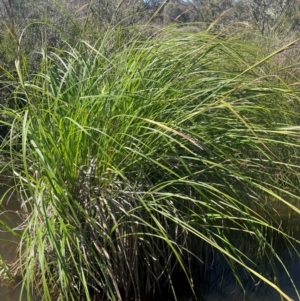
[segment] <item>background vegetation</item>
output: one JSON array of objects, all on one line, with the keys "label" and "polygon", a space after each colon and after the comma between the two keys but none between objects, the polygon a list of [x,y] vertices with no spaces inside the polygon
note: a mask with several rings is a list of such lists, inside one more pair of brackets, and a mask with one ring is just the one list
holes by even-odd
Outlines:
[{"label": "background vegetation", "polygon": [[[3,14],[0,45],[2,63],[0,80],[2,105],[1,122],[3,168],[12,171],[25,214],[18,261],[14,267],[6,267],[5,275],[21,277],[24,290],[30,300],[33,290],[44,300],[147,300],[168,291],[176,296],[176,287],[173,282],[177,273],[184,275],[194,295],[201,295],[206,273],[200,279],[195,267],[200,266],[209,269],[203,255],[212,256],[216,252],[228,263],[239,285],[243,285],[237,266],[241,266],[254,280],[259,279],[271,286],[286,299],[291,300],[276,283],[276,267],[277,263],[289,274],[279,255],[275,241],[283,241],[286,248],[296,249],[299,241],[282,226],[282,217],[275,210],[274,199],[295,214],[300,214],[297,205],[299,197],[299,119],[298,115],[299,91],[296,16],[288,17],[299,2],[265,1],[259,7],[256,1],[65,1],[3,1],[0,7]],[[280,39],[283,27],[290,35]],[[261,263],[267,260],[268,268]]]}]

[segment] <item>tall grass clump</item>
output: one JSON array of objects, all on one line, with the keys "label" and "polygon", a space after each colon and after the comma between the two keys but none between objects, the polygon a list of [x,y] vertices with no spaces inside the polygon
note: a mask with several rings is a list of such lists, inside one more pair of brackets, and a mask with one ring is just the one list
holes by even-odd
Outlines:
[{"label": "tall grass clump", "polygon": [[[194,272],[190,263],[209,247],[221,253],[230,265],[239,283],[239,275],[235,267],[240,265],[255,278],[259,278],[275,288],[284,298],[289,299],[280,289],[259,264],[259,258],[267,258],[271,265],[279,260],[272,238],[275,234],[283,237],[291,248],[297,241],[284,233],[268,199],[275,198],[298,214],[299,210],[287,201],[289,196],[298,201],[298,137],[296,125],[299,96],[290,86],[275,74],[269,73],[268,62],[277,52],[261,58],[256,49],[230,36],[223,38],[204,32],[190,34],[175,32],[170,28],[145,39],[140,35],[121,43],[117,32],[109,31],[94,46],[82,40],[77,46],[44,55],[41,71],[28,81],[17,63],[18,83],[15,89],[26,99],[27,105],[22,111],[6,110],[6,114],[13,118],[11,137],[18,136],[18,144],[11,144],[11,163],[27,214],[21,244],[17,272],[22,276],[24,291],[37,290],[43,300],[145,300],[162,291],[166,285],[175,294],[172,277],[177,270],[183,272],[194,292],[199,285],[192,276]],[[254,254],[258,262],[252,260]]]}]

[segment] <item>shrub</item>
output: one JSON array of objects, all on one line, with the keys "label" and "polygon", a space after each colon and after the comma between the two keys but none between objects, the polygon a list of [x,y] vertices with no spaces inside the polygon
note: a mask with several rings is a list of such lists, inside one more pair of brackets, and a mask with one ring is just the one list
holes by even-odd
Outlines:
[{"label": "shrub", "polygon": [[[289,299],[258,266],[249,263],[249,255],[267,256],[271,262],[278,260],[270,233],[281,235],[291,247],[294,239],[283,232],[270,209],[273,205],[265,199],[272,196],[299,214],[298,209],[286,200],[287,195],[297,199],[298,165],[297,128],[291,128],[295,120],[294,106],[298,101],[297,93],[286,83],[269,73],[267,58],[259,57],[257,49],[243,43],[231,36],[224,38],[204,32],[187,34],[168,28],[147,39],[137,34],[129,40],[120,40],[119,32],[109,31],[95,46],[83,41],[77,47],[43,56],[43,65],[40,73],[30,80],[22,79],[22,70],[18,68],[19,86],[28,103],[24,110],[6,112],[14,117],[14,131],[22,136],[21,151],[12,153],[12,162],[16,178],[23,191],[22,198],[29,212],[20,247],[19,271],[29,295],[30,288],[38,289],[44,301],[54,297],[58,300],[124,300],[130,297],[143,300],[161,289],[166,281],[172,290],[172,274],[178,269],[184,272],[193,289],[192,270],[188,263],[191,258],[197,258],[207,245],[221,252],[234,271],[237,264],[277,289],[282,296]],[[252,250],[243,250],[241,241],[252,244]],[[283,184],[280,176],[287,174]]]}]

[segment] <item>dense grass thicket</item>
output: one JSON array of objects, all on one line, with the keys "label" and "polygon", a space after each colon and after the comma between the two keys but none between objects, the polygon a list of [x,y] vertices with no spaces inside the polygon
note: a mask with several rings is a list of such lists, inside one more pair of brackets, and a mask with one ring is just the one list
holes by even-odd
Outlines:
[{"label": "dense grass thicket", "polygon": [[276,278],[269,276],[259,262],[267,259],[271,266],[281,262],[276,252],[273,239],[276,235],[284,239],[287,247],[293,248],[298,241],[284,232],[280,222],[281,218],[272,208],[272,200],[276,199],[296,214],[300,214],[300,210],[287,200],[299,201],[299,92],[297,88],[297,71],[282,66],[279,56],[298,41],[293,41],[263,56],[261,49],[244,42],[242,36],[211,34],[207,31],[190,33],[170,27],[149,36],[132,32],[129,37],[121,31],[108,30],[95,45],[83,40],[75,46],[40,54],[42,63],[38,74],[28,74],[25,60],[16,61],[16,71],[7,72],[7,82],[13,87],[16,100],[26,103],[22,109],[3,108],[5,125],[12,128],[2,144],[2,154],[10,158],[5,168],[12,169],[23,206],[27,210],[20,247],[20,257],[13,272],[22,277],[23,288],[29,299],[33,289],[45,300],[146,300],[158,295],[167,287],[175,294],[171,276],[178,271],[183,272],[195,293],[200,284],[195,282],[192,262],[209,248],[219,251],[235,273],[237,265],[241,265],[248,273],[275,288],[286,300],[290,299],[276,284]]}]

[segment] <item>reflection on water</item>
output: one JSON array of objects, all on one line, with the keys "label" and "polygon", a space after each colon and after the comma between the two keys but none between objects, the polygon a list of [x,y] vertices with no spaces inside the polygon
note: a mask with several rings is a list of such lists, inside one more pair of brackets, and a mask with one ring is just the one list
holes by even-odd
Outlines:
[{"label": "reflection on water", "polygon": [[[204,258],[201,260],[207,264],[197,263],[195,271],[195,288],[200,292],[198,300],[203,301],[276,301],[282,300],[276,291],[260,281],[250,276],[241,269],[236,270],[244,286],[245,292],[235,280],[234,276],[225,260],[214,252],[213,256],[203,255],[214,259],[209,262]],[[20,203],[14,193],[7,193],[8,188],[0,184],[0,197],[4,196],[0,209],[0,254],[3,259],[9,263],[15,262],[17,255],[18,238],[8,232],[2,224],[3,222],[12,227],[16,227],[21,223],[21,219],[18,213],[20,210]],[[295,252],[291,255],[283,244],[279,251],[281,259],[287,267],[292,278],[298,290],[300,291],[300,262],[299,257]],[[25,296],[20,300],[20,286],[15,282],[8,283],[0,282],[0,301],[27,301]],[[289,216],[289,227],[291,232],[294,236],[300,234],[300,229],[299,216],[294,215],[290,216],[287,210],[274,202],[274,212],[280,212],[280,216],[284,219],[283,223],[287,223],[287,219]],[[279,275],[279,285],[282,290],[294,300],[299,300],[294,288],[283,267],[278,265],[276,267],[277,275]],[[173,285],[180,295],[177,301],[194,301],[192,294],[187,294],[186,286],[180,281]],[[166,297],[158,301],[164,301],[173,300]],[[197,277],[202,274],[205,273],[205,282],[203,277]],[[269,262],[264,262],[267,269]],[[270,267],[270,274],[273,272]]]}]

